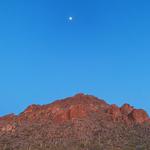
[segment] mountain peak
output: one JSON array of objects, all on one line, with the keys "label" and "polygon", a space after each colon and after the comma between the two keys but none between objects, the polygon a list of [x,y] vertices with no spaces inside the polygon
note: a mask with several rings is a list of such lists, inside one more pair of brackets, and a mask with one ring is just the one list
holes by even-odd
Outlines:
[{"label": "mountain peak", "polygon": [[78,97],[87,96],[83,93],[78,93],[74,95],[74,97]]},{"label": "mountain peak", "polygon": [[75,119],[83,118],[88,117],[91,115],[89,114],[94,114],[97,116],[101,115],[101,116],[112,119],[112,121],[117,121],[127,123],[144,123],[144,122],[149,120],[148,114],[143,110],[139,109],[136,109],[128,104],[124,104],[123,106],[119,108],[116,104],[110,105],[103,100],[91,95],[86,95],[82,93],[79,93],[75,95],[61,100],[58,100],[50,104],[46,105],[30,105],[27,109],[17,116],[12,115],[12,114],[7,116],[1,117],[0,120],[11,122],[16,121],[22,122],[23,121],[29,121],[33,122],[39,120],[45,120],[43,121],[51,120],[58,123],[63,123],[67,121],[71,121]]}]

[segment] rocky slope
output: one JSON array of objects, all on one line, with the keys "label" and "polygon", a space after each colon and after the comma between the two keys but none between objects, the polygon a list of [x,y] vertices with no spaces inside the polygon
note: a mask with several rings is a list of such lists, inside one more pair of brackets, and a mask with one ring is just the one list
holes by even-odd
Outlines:
[{"label": "rocky slope", "polygon": [[90,95],[79,94],[62,100],[58,100],[50,104],[46,105],[31,105],[24,111],[18,115],[11,114],[0,118],[0,150],[67,150],[137,150],[150,150],[150,119],[148,115],[144,110],[140,109],[136,109],[128,104],[124,104],[121,108],[115,105],[108,105],[105,101]]}]

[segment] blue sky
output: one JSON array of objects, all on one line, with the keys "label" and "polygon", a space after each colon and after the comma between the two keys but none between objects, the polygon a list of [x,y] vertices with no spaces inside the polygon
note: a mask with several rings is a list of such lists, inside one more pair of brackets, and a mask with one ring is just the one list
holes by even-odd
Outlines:
[{"label": "blue sky", "polygon": [[[24,110],[29,104],[45,104],[57,99],[73,95],[80,92],[91,94],[104,99],[109,103],[115,103],[119,106],[126,102],[138,108],[143,108],[150,113],[150,41],[150,1],[128,0],[62,0],[6,0],[0,2],[0,116],[11,112],[18,113]],[[69,22],[68,19],[69,15],[73,17],[73,21]]]}]

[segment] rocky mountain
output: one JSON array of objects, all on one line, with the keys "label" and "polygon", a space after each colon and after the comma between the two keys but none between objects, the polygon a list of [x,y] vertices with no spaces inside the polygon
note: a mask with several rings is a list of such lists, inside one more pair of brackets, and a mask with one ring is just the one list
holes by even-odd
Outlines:
[{"label": "rocky mountain", "polygon": [[133,107],[128,104],[124,104],[121,108],[116,105],[111,105],[102,100],[90,95],[85,95],[81,93],[71,97],[62,100],[58,100],[50,104],[44,105],[31,105],[24,111],[18,115],[11,114],[6,116],[0,117],[0,150],[150,150],[150,119],[148,115],[145,111],[141,109],[137,109]]}]

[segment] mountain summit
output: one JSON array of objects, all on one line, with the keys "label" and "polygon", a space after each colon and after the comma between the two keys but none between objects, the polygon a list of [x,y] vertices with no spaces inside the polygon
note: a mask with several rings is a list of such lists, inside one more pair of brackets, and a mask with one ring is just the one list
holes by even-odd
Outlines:
[{"label": "mountain summit", "polygon": [[11,114],[6,116],[0,117],[0,150],[10,149],[19,150],[51,150],[55,149],[82,150],[86,149],[89,150],[101,150],[105,149],[110,150],[127,150],[139,148],[146,150],[150,150],[150,120],[148,115],[145,111],[141,109],[137,109],[132,106],[125,104],[121,107],[119,107],[115,104],[111,105],[100,99],[94,96],[79,93],[72,97],[70,97],[60,100],[58,100],[50,104],[44,105],[31,105],[21,113],[18,115]]}]

